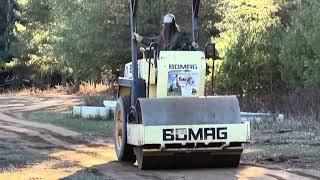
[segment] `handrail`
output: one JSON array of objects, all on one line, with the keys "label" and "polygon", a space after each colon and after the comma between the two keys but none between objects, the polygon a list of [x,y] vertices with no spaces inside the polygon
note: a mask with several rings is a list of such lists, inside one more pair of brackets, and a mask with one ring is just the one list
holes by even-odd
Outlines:
[{"label": "handrail", "polygon": [[[152,42],[149,47],[150,47],[150,50],[153,50],[154,65],[156,69],[157,68],[158,52],[159,52],[160,44],[156,42]],[[147,97],[150,97],[150,87],[151,71],[151,62],[152,56],[149,56],[149,62],[148,77],[148,82]]]}]

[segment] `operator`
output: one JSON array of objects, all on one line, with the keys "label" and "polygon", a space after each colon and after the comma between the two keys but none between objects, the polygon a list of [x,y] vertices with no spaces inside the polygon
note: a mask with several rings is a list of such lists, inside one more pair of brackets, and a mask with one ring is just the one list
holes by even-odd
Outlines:
[{"label": "operator", "polygon": [[143,37],[140,35],[136,33],[132,34],[137,41],[138,42],[148,46],[153,42],[159,43],[161,45],[161,49],[166,50],[195,50],[198,48],[198,44],[195,42],[190,42],[185,33],[181,32],[180,31],[179,27],[176,23],[174,14],[168,14],[163,17],[163,29],[161,33],[161,35],[154,37]]}]

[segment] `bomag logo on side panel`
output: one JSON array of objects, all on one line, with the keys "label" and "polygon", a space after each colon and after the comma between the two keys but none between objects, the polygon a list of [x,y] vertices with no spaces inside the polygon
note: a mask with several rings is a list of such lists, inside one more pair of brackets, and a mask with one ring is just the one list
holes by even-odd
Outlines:
[{"label": "bomag logo on side panel", "polygon": [[188,70],[192,69],[193,70],[197,69],[197,64],[169,64],[169,69],[178,70]]},{"label": "bomag logo on side panel", "polygon": [[193,140],[223,140],[228,138],[227,129],[227,127],[221,127],[219,128],[200,128],[196,131],[193,130],[195,129],[189,128],[167,129],[163,129],[163,141],[174,141]]}]

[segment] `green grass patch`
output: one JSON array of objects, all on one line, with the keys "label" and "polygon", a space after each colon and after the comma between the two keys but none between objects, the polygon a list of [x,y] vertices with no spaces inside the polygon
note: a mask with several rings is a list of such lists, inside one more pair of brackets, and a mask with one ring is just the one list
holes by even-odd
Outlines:
[{"label": "green grass patch", "polygon": [[26,119],[30,121],[34,121],[36,122],[52,124],[58,126],[63,127],[77,131],[85,133],[91,133],[110,137],[113,136],[114,127],[114,123],[113,120],[91,119],[86,119],[78,117],[73,117],[71,111],[35,111],[37,112],[32,112],[28,114]]}]

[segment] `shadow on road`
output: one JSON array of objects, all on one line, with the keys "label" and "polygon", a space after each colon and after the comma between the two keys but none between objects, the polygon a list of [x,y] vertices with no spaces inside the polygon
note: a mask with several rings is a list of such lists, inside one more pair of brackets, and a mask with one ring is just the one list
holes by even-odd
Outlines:
[{"label": "shadow on road", "polygon": [[119,162],[117,161],[111,161],[105,164],[98,165],[83,169],[67,177],[62,178],[66,180],[83,179],[87,179],[93,177],[97,179],[112,179],[118,180],[122,179],[139,180],[145,179],[152,180],[158,180],[162,179],[169,180],[181,180],[188,179],[192,180],[193,179],[197,180],[216,179],[223,179],[227,178],[229,180],[238,179],[237,175],[239,170],[243,168],[236,169],[232,168],[228,168],[202,169],[183,169],[161,170],[139,170],[137,166]]}]

